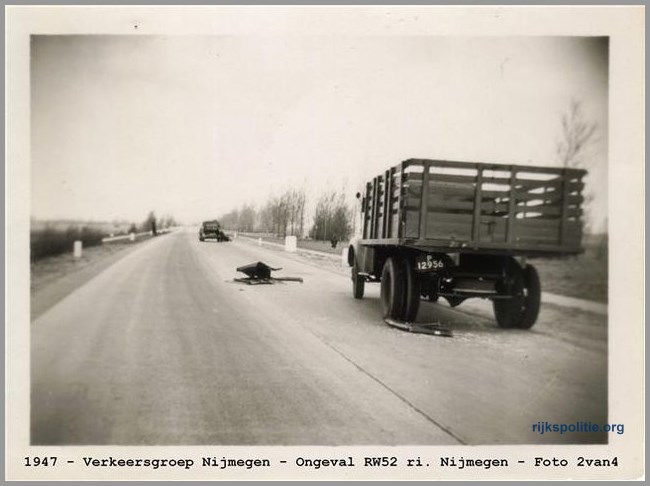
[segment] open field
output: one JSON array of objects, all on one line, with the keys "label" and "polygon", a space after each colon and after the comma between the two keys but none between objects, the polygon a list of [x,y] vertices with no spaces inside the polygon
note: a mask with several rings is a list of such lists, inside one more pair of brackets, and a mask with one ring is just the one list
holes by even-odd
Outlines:
[{"label": "open field", "polygon": [[[340,255],[343,248],[345,248],[350,244],[347,241],[339,242],[334,249],[329,241],[313,240],[298,240],[298,247],[305,249]],[[284,244],[284,238],[273,238],[267,237],[262,240],[280,244]]]},{"label": "open field", "polygon": [[83,249],[82,258],[74,258],[71,252],[54,256],[47,257],[31,263],[30,268],[31,318],[35,319],[52,306],[104,270],[140,246],[144,242],[152,238],[149,236],[141,236],[133,243],[124,240]]},{"label": "open field", "polygon": [[535,265],[539,272],[543,290],[547,292],[606,303],[608,299],[608,258],[596,258],[588,254],[584,254],[576,257],[572,257],[553,259],[530,259],[529,263]]},{"label": "open field", "polygon": [[61,254],[44,258],[30,264],[30,274],[31,278],[30,287],[32,293],[53,282],[65,276],[79,271],[106,258],[110,258],[127,251],[131,248],[137,246],[137,244],[150,238],[150,237],[139,237],[136,242],[132,243],[126,240],[89,247],[84,247],[80,258],[74,258],[71,251]]}]

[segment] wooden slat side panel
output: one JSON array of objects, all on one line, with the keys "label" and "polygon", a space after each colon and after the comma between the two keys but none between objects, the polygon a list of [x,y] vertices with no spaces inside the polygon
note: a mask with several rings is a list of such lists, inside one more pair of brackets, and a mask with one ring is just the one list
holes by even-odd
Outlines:
[{"label": "wooden slat side panel", "polygon": [[[448,211],[452,214],[463,213],[473,214],[475,206],[473,202],[462,200],[435,198],[428,201],[428,211],[443,212]],[[561,214],[561,208],[559,205],[553,206],[546,205],[532,206],[527,206],[519,202],[514,208],[515,218],[519,219],[524,218],[525,215],[530,218],[541,216],[558,218]],[[481,217],[499,215],[507,218],[510,206],[508,202],[498,203],[488,201],[481,204]],[[406,208],[412,210],[418,210],[422,206],[419,198],[408,198],[406,201]],[[582,216],[582,208],[570,207],[567,210],[567,215],[577,217]]]},{"label": "wooden slat side panel", "polygon": [[391,233],[390,238],[397,238],[399,237],[398,232],[399,226],[399,222],[400,220],[398,211],[394,211],[396,212],[392,215],[391,222]]},{"label": "wooden slat side panel", "polygon": [[[561,175],[564,168],[555,167],[527,166],[522,165],[500,164],[473,162],[452,161],[442,160],[416,159],[409,159],[410,165],[421,165],[425,162],[429,162],[434,167],[448,168],[465,169],[471,168],[498,171],[504,171],[509,170],[513,167],[523,174],[542,174]],[[570,175],[575,176],[581,176],[585,174],[585,171],[581,169],[570,169]]]},{"label": "wooden slat side panel", "polygon": [[403,238],[418,238],[419,234],[420,213],[419,210],[410,210],[406,207],[404,210],[405,215],[404,226],[404,231]]},{"label": "wooden slat side panel", "polygon": [[471,223],[469,224],[458,222],[442,222],[436,221],[432,218],[429,218],[430,224],[426,237],[428,239],[450,239],[468,241],[472,239],[472,234],[473,228]]},{"label": "wooden slat side panel", "polygon": [[394,238],[398,237],[399,214],[400,202],[400,194],[401,188],[399,171],[392,167],[391,184],[390,213],[390,218],[388,238]]},{"label": "wooden slat side panel", "polygon": [[371,202],[371,195],[372,187],[371,183],[367,183],[366,186],[365,195],[363,203],[364,207],[363,208],[363,238],[369,238],[369,222],[370,220],[369,215],[370,213],[369,206]]},{"label": "wooden slat side panel", "polygon": [[[455,220],[448,217],[440,217],[440,214],[431,213],[428,218],[428,229],[426,239],[449,239],[471,241],[473,231],[472,216],[463,215]],[[512,239],[511,243],[540,241],[548,243],[550,241],[557,243],[557,237],[559,229],[559,222],[539,221],[541,222],[530,222],[524,227],[517,226],[513,228]],[[505,231],[507,220],[503,218],[494,218],[490,220],[482,220],[479,229],[480,241],[487,242],[505,242]],[[567,236],[571,235],[572,241],[579,241],[580,231],[580,225],[567,225]],[[413,236],[415,238],[415,224]]]},{"label": "wooden slat side panel", "polygon": [[383,231],[382,238],[390,238],[390,227],[392,215],[392,207],[391,202],[393,190],[393,169],[388,169],[385,174],[385,179],[384,200],[383,198],[384,206],[384,218]]},{"label": "wooden slat side panel", "polygon": [[507,220],[503,218],[494,218],[490,221],[482,220],[479,229],[479,241],[494,242],[503,242],[506,238],[506,226]]},{"label": "wooden slat side panel", "polygon": [[382,238],[383,214],[383,207],[384,183],[384,178],[383,174],[378,177],[377,207],[377,220],[375,230],[375,238]]},{"label": "wooden slat side panel", "polygon": [[479,228],[481,223],[482,201],[483,193],[482,195],[483,187],[483,171],[480,169],[477,178],[477,182],[475,186],[474,206],[472,236],[472,240],[477,243],[479,239]]},{"label": "wooden slat side panel", "polygon": [[373,180],[372,202],[371,215],[370,234],[370,238],[376,238],[377,209],[378,180],[376,176]]},{"label": "wooden slat side panel", "polygon": [[424,170],[423,175],[421,190],[420,213],[420,227],[418,232],[420,238],[426,238],[428,222],[427,219],[428,207],[429,189],[428,191],[430,173],[429,172],[429,163],[425,161],[423,169]]},{"label": "wooden slat side panel", "polygon": [[[475,186],[433,182],[429,184],[429,197],[436,197],[443,196],[446,198],[453,197],[470,201],[474,201]],[[563,196],[562,192],[551,191],[544,193],[531,192],[522,190],[515,190],[514,194],[516,201],[538,201],[547,204],[561,204]],[[496,190],[482,189],[482,198],[485,200],[489,199],[506,201],[510,200],[511,192],[509,189],[503,190]],[[411,185],[407,189],[407,195],[418,198],[422,195],[421,185]],[[568,204],[581,204],[584,199],[577,191],[573,193],[568,193]]]},{"label": "wooden slat side panel", "polygon": [[493,164],[451,163],[421,159],[411,159],[387,171],[373,180],[371,203],[366,206],[369,231],[364,231],[364,236],[379,239],[400,238],[442,240],[446,238],[464,240],[477,248],[483,242],[493,245],[516,246],[525,241],[532,244],[536,241],[544,247],[563,244],[578,245],[580,240],[584,182],[582,178],[584,171]]},{"label": "wooden slat side panel", "polygon": [[406,169],[406,163],[402,162],[399,167],[397,171],[399,179],[398,206],[398,212],[397,235],[398,238],[403,237],[406,217],[404,206],[405,189],[406,179],[405,171]]}]

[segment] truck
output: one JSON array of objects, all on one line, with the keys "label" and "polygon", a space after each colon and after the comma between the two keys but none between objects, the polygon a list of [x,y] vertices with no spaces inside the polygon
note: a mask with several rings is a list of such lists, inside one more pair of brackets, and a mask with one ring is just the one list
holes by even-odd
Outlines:
[{"label": "truck", "polygon": [[536,321],[540,310],[541,284],[537,270],[525,260],[531,257],[556,257],[581,253],[584,178],[586,171],[581,169],[422,159],[408,159],[373,178],[357,196],[361,201],[361,235],[350,243],[347,260],[351,270],[353,298],[362,299],[366,283],[380,283],[380,299],[384,318],[414,323],[422,299],[434,302],[443,297],[453,308],[469,298],[491,299],[497,325],[502,328],[530,329]]},{"label": "truck", "polygon": [[229,238],[222,229],[220,223],[216,220],[209,221],[204,221],[200,226],[198,235],[199,241],[203,242],[207,239],[215,239],[219,242],[229,241]]}]

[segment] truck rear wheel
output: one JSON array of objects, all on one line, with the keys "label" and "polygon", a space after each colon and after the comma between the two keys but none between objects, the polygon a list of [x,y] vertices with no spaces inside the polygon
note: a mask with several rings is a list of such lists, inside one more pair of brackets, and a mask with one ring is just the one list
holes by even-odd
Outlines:
[{"label": "truck rear wheel", "polygon": [[538,273],[533,265],[527,265],[524,269],[524,310],[522,318],[519,323],[518,327],[522,329],[530,329],[535,323],[539,314],[541,298],[541,285]]},{"label": "truck rear wheel", "polygon": [[381,286],[380,291],[383,316],[385,318],[401,319],[404,311],[404,286],[405,281],[401,264],[393,257],[388,257],[384,264],[381,276]]},{"label": "truck rear wheel", "polygon": [[404,277],[405,288],[404,289],[404,307],[403,320],[410,322],[415,321],[419,309],[421,294],[421,283],[414,269],[414,262],[410,259],[405,257],[401,260],[402,270]]},{"label": "truck rear wheel", "polygon": [[539,313],[541,294],[541,286],[536,269],[529,264],[524,270],[514,259],[510,259],[506,267],[506,271],[509,284],[504,286],[503,292],[512,297],[508,299],[501,299],[493,300],[493,306],[497,323],[502,328],[511,328],[528,329],[532,327],[536,321]]},{"label": "truck rear wheel", "polygon": [[351,271],[351,275],[353,286],[353,295],[355,299],[362,299],[364,295],[365,285],[365,281],[363,276],[359,275],[359,268],[356,256],[352,258],[354,258],[353,265]]}]

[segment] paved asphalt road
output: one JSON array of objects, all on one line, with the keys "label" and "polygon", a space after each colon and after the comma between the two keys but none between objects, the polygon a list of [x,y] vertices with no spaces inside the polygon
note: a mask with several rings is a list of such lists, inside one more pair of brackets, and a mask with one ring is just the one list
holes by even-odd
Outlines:
[{"label": "paved asphalt road", "polygon": [[[452,309],[442,304],[423,304],[419,321],[438,320],[455,331],[453,339],[412,334],[390,328],[381,321],[377,285],[368,285],[365,300],[352,299],[350,280],[338,270],[312,260],[239,240],[229,243],[199,242],[193,232],[172,234],[152,240],[106,269],[32,322],[32,372],[31,431],[33,444],[155,445],[180,444],[338,445],[583,443],[607,441],[602,434],[535,434],[530,426],[538,421],[563,423],[607,421],[607,317],[550,305],[543,306],[539,322],[531,331],[496,329],[488,302],[478,301]],[[253,287],[233,282],[235,267],[259,260],[284,268],[280,275],[303,277],[305,282]]]}]

